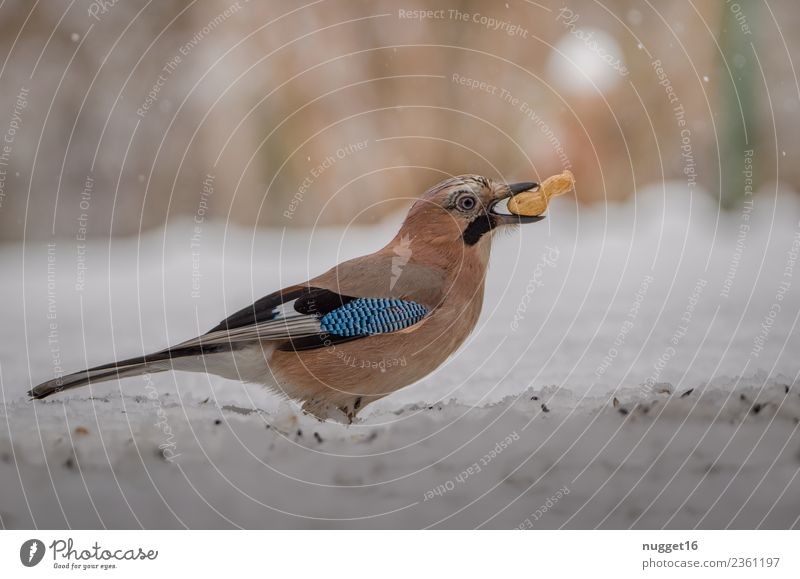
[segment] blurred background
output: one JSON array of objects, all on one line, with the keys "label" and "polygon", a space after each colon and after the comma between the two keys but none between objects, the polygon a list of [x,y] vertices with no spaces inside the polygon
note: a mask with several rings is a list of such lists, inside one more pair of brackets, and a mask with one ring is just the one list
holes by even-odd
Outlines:
[{"label": "blurred background", "polygon": [[540,179],[569,167],[578,178],[577,200],[586,204],[622,201],[649,184],[682,180],[686,194],[708,195],[724,209],[740,207],[746,193],[768,184],[795,191],[800,183],[800,166],[794,163],[800,137],[796,72],[792,63],[800,49],[794,30],[800,19],[795,2],[670,2],[657,5],[638,0],[549,2],[449,0],[441,3],[344,1],[288,2],[56,0],[36,3],[10,0],[0,4],[0,134],[0,240],[129,236],[181,217],[219,220],[244,225],[289,227],[373,222],[408,206],[408,200],[448,174],[476,172],[504,179]]}]

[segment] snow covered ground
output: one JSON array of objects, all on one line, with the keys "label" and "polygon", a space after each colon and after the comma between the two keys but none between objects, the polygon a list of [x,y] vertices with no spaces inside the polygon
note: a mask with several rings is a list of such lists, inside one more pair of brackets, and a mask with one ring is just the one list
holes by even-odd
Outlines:
[{"label": "snow covered ground", "polygon": [[250,232],[209,223],[180,222],[136,238],[88,242],[61,238],[53,244],[10,245],[0,249],[2,312],[0,331],[0,522],[5,528],[46,527],[521,527],[525,528],[800,527],[800,336],[795,330],[800,312],[800,269],[794,264],[800,244],[800,205],[796,196],[763,191],[752,207],[721,216],[707,195],[688,196],[676,185],[639,192],[629,203],[578,209],[567,198],[554,200],[547,220],[496,239],[482,321],[464,348],[430,377],[369,407],[356,425],[317,422],[260,388],[195,374],[165,374],[108,383],[32,405],[23,394],[32,385],[66,371],[154,350],[197,335],[232,311],[281,286],[307,279],[340,260],[377,249],[391,237],[401,217],[373,227]]}]

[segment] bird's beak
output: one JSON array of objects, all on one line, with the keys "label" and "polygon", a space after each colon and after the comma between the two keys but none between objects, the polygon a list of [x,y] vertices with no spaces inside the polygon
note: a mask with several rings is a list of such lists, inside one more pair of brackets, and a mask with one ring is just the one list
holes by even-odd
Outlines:
[{"label": "bird's beak", "polygon": [[507,185],[510,195],[513,196],[523,192],[534,190],[539,188],[539,183],[533,182],[521,182]]},{"label": "bird's beak", "polygon": [[506,225],[532,223],[542,220],[545,216],[524,216],[512,214],[508,209],[507,205],[509,199],[513,196],[524,192],[538,189],[539,184],[535,182],[521,182],[507,185],[507,190],[490,206],[489,211],[497,220],[498,224]]}]

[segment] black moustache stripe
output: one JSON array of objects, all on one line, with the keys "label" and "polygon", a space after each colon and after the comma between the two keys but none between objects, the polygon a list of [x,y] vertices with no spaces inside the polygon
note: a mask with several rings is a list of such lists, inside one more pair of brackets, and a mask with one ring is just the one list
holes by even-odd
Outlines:
[{"label": "black moustache stripe", "polygon": [[484,213],[473,220],[465,229],[462,236],[464,243],[471,246],[478,242],[484,234],[492,230],[496,225],[495,219],[489,213]]}]

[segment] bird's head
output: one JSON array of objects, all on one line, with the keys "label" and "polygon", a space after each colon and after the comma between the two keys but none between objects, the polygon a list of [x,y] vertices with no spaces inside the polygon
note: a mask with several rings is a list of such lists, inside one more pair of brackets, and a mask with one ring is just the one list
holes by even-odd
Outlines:
[{"label": "bird's head", "polygon": [[536,188],[539,184],[532,182],[508,184],[478,175],[462,175],[447,179],[429,189],[412,206],[400,232],[416,236],[424,232],[422,239],[429,243],[460,243],[467,247],[476,246],[491,238],[491,233],[502,226],[538,222],[543,216],[520,216],[511,214],[507,208],[507,202],[512,196]]}]

